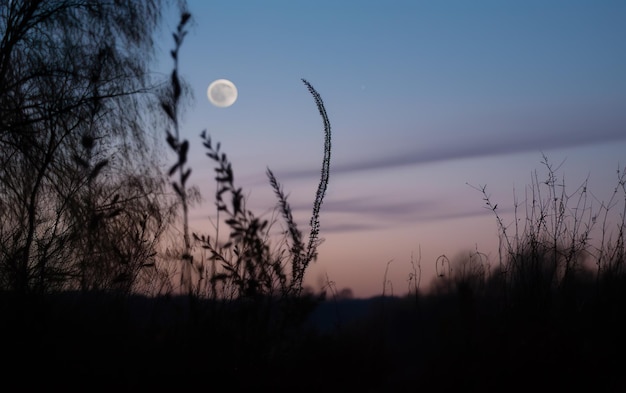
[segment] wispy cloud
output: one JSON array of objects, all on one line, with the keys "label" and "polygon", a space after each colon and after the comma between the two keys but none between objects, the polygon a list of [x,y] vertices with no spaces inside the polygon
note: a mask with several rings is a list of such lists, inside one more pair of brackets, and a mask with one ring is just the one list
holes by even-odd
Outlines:
[{"label": "wispy cloud", "polygon": [[[454,219],[459,219],[493,215],[493,212],[485,208],[472,208],[452,206],[441,200],[423,200],[395,202],[391,201],[383,202],[375,198],[360,197],[356,198],[331,199],[323,203],[321,225],[323,234],[382,230],[396,228],[400,226]],[[296,217],[296,223],[303,232],[307,233],[309,226],[309,219],[311,211],[311,205],[304,203],[291,204],[292,211]],[[191,214],[190,221],[196,225],[202,225],[198,233],[213,232],[215,229],[207,214],[203,213]],[[512,213],[514,209],[498,208],[498,214],[503,215]],[[283,219],[277,216],[279,222]]]},{"label": "wispy cloud", "polygon": [[377,224],[355,223],[345,223],[341,222],[339,223],[330,223],[322,226],[321,230],[321,234],[324,235],[330,233],[352,233],[357,232],[378,230],[384,227]]},{"label": "wispy cloud", "polygon": [[[331,163],[331,175],[348,175],[359,172],[378,170],[388,170],[405,166],[413,166],[436,162],[502,155],[527,152],[538,152],[560,148],[568,148],[626,140],[626,134],[623,127],[626,123],[626,116],[624,120],[618,119],[607,121],[613,125],[599,123],[596,131],[588,132],[589,121],[569,127],[549,125],[532,128],[536,130],[550,130],[550,132],[522,132],[522,124],[509,129],[509,133],[498,137],[484,133],[480,136],[469,133],[462,137],[452,138],[449,143],[439,143],[421,144],[415,140],[406,141],[408,148],[403,152],[397,153],[391,152],[383,153],[378,157],[369,155],[351,162],[340,161]],[[331,199],[325,200],[322,209],[322,227],[325,232],[338,232],[376,230],[390,228],[400,225],[411,225],[415,223],[474,217],[494,214],[487,209],[466,208],[440,200],[382,200],[372,197],[359,197],[355,198]],[[289,184],[289,180],[304,180],[319,179],[319,168],[305,169],[272,169],[282,184]],[[312,207],[309,203],[292,203],[291,207],[298,217],[305,217],[297,224],[306,231]],[[256,176],[245,181],[247,187],[256,183],[268,184],[265,176]],[[507,214],[511,211],[499,210],[498,214]]]},{"label": "wispy cloud", "polygon": [[[441,206],[435,201],[419,201],[393,202],[387,201],[383,203],[372,198],[359,197],[355,198],[336,200],[330,200],[324,203],[323,211],[330,212],[335,212],[353,214],[388,217],[393,216],[404,216],[434,209]],[[309,209],[311,208],[302,204],[294,207],[296,209]]]},{"label": "wispy cloud", "polygon": [[[477,137],[472,139],[454,140],[449,143],[429,146],[425,148],[417,141],[408,141],[407,144],[414,143],[416,147],[411,150],[395,153],[390,152],[380,157],[369,156],[352,162],[342,162],[331,165],[331,174],[347,174],[360,171],[392,169],[398,167],[424,164],[443,161],[483,157],[554,149],[575,147],[617,141],[626,139],[626,133],[623,126],[618,124],[614,127],[606,128],[599,130],[574,130],[570,132],[535,133],[531,134],[521,132],[503,137]],[[319,169],[276,170],[278,177],[282,180],[313,177],[319,177]]]},{"label": "wispy cloud", "polygon": [[[322,232],[347,232],[377,230],[394,228],[400,225],[406,225],[452,219],[468,218],[494,214],[489,209],[467,209],[451,207],[440,201],[431,200],[423,201],[390,202],[384,203],[368,198],[350,198],[352,199],[332,200],[324,203],[323,210],[327,220],[322,220]],[[308,212],[310,207],[303,204],[291,206],[294,212]],[[499,209],[497,214],[513,213],[512,209]],[[308,222],[297,222],[301,228],[305,228]]]}]

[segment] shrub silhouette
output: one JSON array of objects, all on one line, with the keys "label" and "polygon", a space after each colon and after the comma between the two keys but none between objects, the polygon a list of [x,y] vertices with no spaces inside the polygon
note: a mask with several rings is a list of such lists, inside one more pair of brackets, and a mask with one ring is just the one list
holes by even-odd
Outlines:
[{"label": "shrub silhouette", "polygon": [[595,264],[596,290],[601,291],[613,278],[623,276],[623,251],[624,211],[619,215],[621,222],[617,222],[617,238],[613,241],[607,224],[610,210],[614,208],[620,191],[625,195],[624,174],[618,171],[618,185],[608,203],[601,203],[599,209],[592,209],[586,180],[572,193],[568,195],[564,182],[559,182],[555,169],[544,154],[542,163],[547,169],[546,179],[541,181],[535,171],[525,207],[526,215],[521,226],[518,214],[519,204],[515,204],[514,234],[509,233],[510,226],[505,224],[486,191],[486,187],[473,187],[482,192],[486,207],[495,214],[500,234],[499,260],[490,277],[490,288],[498,288],[507,301],[531,302],[538,306],[549,305],[554,295],[570,292],[573,286],[587,281]]},{"label": "shrub silhouette", "polygon": [[[166,130],[166,141],[179,158],[169,171],[170,177],[178,173],[178,179],[171,183],[180,200],[183,211],[183,231],[184,251],[181,257],[183,264],[181,284],[189,294],[198,294],[199,286],[191,283],[190,269],[195,268],[200,280],[205,279],[209,282],[211,297],[253,298],[264,296],[298,297],[302,292],[304,275],[309,264],[317,258],[317,248],[319,244],[319,214],[329,180],[331,148],[331,126],[321,96],[307,80],[302,80],[313,97],[323,121],[325,136],[324,153],[320,180],[313,205],[308,243],[304,243],[302,234],[293,219],[290,206],[280,184],[271,170],[267,168],[267,175],[278,200],[278,207],[288,228],[288,261],[283,260],[284,251],[279,249],[272,255],[267,237],[268,221],[255,217],[254,213],[246,209],[242,190],[234,184],[233,167],[226,154],[222,152],[220,143],[214,144],[205,130],[201,134],[202,142],[207,151],[206,155],[215,162],[217,189],[215,197],[218,214],[226,215],[224,223],[231,229],[228,242],[219,245],[219,238],[212,239],[210,235],[193,234],[193,239],[210,252],[211,269],[206,269],[202,264],[194,263],[188,225],[188,198],[187,183],[192,169],[186,167],[189,142],[180,138],[178,112],[182,89],[178,74],[178,54],[186,34],[185,26],[191,18],[190,13],[183,13],[174,35],[175,46],[171,53],[174,64],[170,85],[161,99],[161,107],[170,120],[174,132]],[[226,292],[217,293],[218,282]],[[221,269],[215,269],[215,262],[220,264]]]}]

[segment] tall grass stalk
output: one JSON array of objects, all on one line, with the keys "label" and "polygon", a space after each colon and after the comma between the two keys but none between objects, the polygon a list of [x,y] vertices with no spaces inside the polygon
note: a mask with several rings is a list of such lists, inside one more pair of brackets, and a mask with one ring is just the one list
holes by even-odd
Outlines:
[{"label": "tall grass stalk", "polygon": [[183,224],[183,251],[181,257],[182,261],[180,283],[182,289],[189,294],[192,294],[191,273],[193,265],[193,257],[191,251],[191,242],[189,232],[188,216],[189,210],[189,196],[186,183],[191,173],[191,168],[186,168],[187,158],[189,147],[189,141],[181,139],[179,115],[181,98],[183,90],[178,74],[178,58],[180,49],[187,32],[184,28],[192,16],[187,12],[183,12],[176,30],[173,34],[175,44],[174,48],[170,53],[174,63],[169,89],[161,96],[161,106],[171,123],[172,133],[168,126],[166,133],[166,140],[169,146],[177,154],[177,162],[169,169],[169,176],[178,175],[178,179],[171,183],[174,190],[180,199],[183,212],[182,216]]},{"label": "tall grass stalk", "polygon": [[[596,281],[598,286],[612,277],[622,276],[624,261],[624,236],[626,200],[616,225],[617,235],[610,228],[611,218],[616,216],[612,211],[617,204],[617,197],[626,195],[626,177],[618,170],[618,185],[608,203],[600,202],[600,207],[595,210],[592,202],[597,199],[588,190],[588,178],[572,191],[567,191],[564,177],[558,178],[557,173],[561,165],[555,167],[544,154],[541,162],[547,172],[543,180],[535,170],[531,177],[531,184],[527,187],[523,207],[515,198],[513,233],[509,231],[512,225],[506,224],[499,212],[497,203],[493,203],[486,186],[472,187],[482,193],[486,208],[494,213],[499,231],[499,266],[490,279],[500,282],[508,300],[515,299],[530,302],[539,307],[548,305],[556,294],[564,295],[571,292],[571,285],[589,275],[592,260],[596,266]],[[519,209],[524,209],[525,215],[523,222],[519,215]],[[599,233],[599,239],[594,236]]]},{"label": "tall grass stalk", "polygon": [[223,297],[230,289],[228,296],[254,298],[260,296],[272,296],[279,295],[284,298],[301,296],[305,272],[310,263],[316,260],[320,226],[319,215],[329,180],[331,148],[331,126],[321,97],[309,82],[302,80],[313,97],[323,121],[325,135],[321,174],[310,220],[311,227],[307,244],[293,217],[287,197],[273,172],[268,167],[266,171],[270,184],[278,200],[277,207],[287,227],[286,238],[281,244],[287,247],[271,250],[269,233],[270,221],[258,218],[246,208],[242,189],[235,186],[233,167],[226,154],[222,152],[220,143],[214,144],[205,131],[201,135],[207,156],[218,165],[215,169],[217,186],[215,197],[218,214],[225,215],[224,222],[230,229],[228,241],[223,244],[218,244],[218,239],[212,240],[210,235],[193,234],[195,239],[210,253],[208,258],[211,262],[211,273],[207,280],[214,295],[219,292],[216,284],[220,283]]},{"label": "tall grass stalk", "polygon": [[416,262],[412,252],[410,260],[412,271],[408,277],[408,295],[411,296],[412,291],[416,301],[418,300],[419,292],[421,281],[422,276],[421,263],[422,256],[421,255],[421,245],[418,249],[418,256]]}]

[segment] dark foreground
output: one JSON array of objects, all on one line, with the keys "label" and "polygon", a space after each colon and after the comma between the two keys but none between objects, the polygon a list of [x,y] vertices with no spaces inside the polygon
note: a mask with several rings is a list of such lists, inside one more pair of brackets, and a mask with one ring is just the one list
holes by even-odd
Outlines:
[{"label": "dark foreground", "polygon": [[280,313],[254,303],[225,306],[186,297],[149,299],[141,297],[121,298],[115,296],[66,294],[26,298],[2,293],[1,340],[3,363],[0,374],[3,391],[153,391],[390,392],[494,392],[567,391],[626,392],[626,379],[623,375],[626,361],[626,297],[619,291],[608,297],[581,295],[521,302],[457,292],[428,297],[392,298],[316,302],[315,298],[293,303],[283,309],[292,314],[277,318]]}]

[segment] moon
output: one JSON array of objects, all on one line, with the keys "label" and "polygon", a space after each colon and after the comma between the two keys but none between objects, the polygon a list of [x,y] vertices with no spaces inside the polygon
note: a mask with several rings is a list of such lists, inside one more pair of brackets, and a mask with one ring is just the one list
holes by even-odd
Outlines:
[{"label": "moon", "polygon": [[217,79],[208,86],[207,93],[208,98],[211,103],[216,106],[222,108],[228,107],[235,103],[238,96],[238,92],[236,87],[234,83],[229,80],[225,79]]}]

